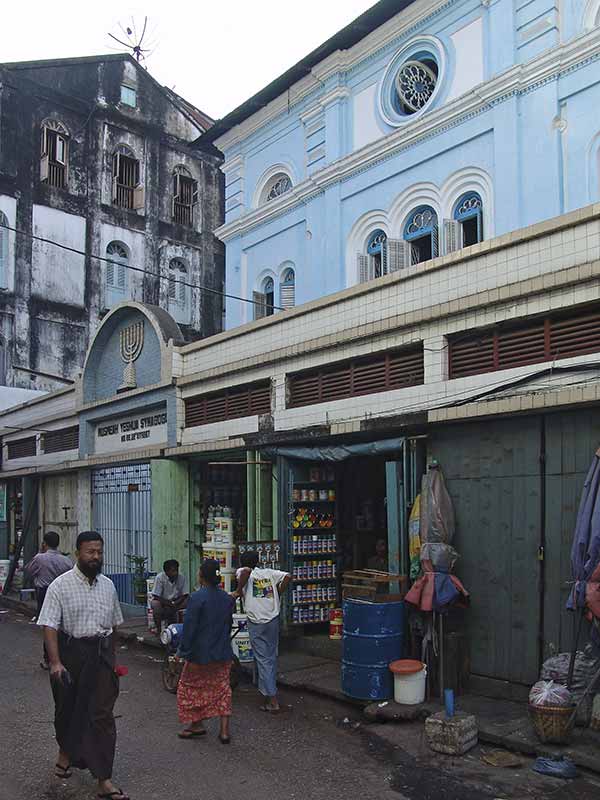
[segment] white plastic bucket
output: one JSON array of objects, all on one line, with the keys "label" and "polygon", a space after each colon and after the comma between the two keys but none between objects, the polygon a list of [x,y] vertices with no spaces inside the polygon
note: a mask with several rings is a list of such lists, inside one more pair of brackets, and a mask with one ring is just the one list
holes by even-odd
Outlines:
[{"label": "white plastic bucket", "polygon": [[423,669],[418,672],[411,674],[394,674],[394,699],[396,703],[407,705],[414,705],[422,703],[425,701],[427,669],[424,665]]},{"label": "white plastic bucket", "polygon": [[235,655],[241,663],[247,663],[253,661],[253,656],[249,634],[247,628],[247,616],[244,614],[234,614],[233,619],[232,634],[236,633],[232,640],[232,647]]}]

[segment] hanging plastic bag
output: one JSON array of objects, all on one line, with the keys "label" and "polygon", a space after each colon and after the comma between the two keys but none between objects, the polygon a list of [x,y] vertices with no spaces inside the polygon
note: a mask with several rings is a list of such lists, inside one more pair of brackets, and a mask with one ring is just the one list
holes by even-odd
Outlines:
[{"label": "hanging plastic bag", "polygon": [[451,499],[446,488],[442,472],[440,468],[436,466],[429,469],[428,473],[423,476],[422,485],[420,527],[420,538],[422,543],[436,543],[451,544],[455,531],[455,524],[454,511]]}]

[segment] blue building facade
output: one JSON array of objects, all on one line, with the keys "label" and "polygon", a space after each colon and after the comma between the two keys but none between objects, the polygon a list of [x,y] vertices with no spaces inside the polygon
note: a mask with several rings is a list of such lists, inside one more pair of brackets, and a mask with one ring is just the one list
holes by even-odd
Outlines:
[{"label": "blue building facade", "polygon": [[600,0],[453,0],[442,2],[389,2],[384,0],[205,134],[225,154],[226,222],[216,233],[226,244],[226,292],[255,302],[226,301],[226,326],[230,328],[429,259],[593,203],[600,199],[600,27]]}]

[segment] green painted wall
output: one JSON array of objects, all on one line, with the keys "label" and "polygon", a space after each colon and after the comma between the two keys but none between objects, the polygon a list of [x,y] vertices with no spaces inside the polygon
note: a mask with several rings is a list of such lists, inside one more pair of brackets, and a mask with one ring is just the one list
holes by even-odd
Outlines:
[{"label": "green painted wall", "polygon": [[181,570],[186,576],[192,589],[195,584],[195,558],[190,556],[190,499],[189,495],[190,485],[188,463],[183,461],[156,460],[152,462],[152,517],[153,559],[152,570],[159,572],[165,559],[174,558],[179,561]]}]

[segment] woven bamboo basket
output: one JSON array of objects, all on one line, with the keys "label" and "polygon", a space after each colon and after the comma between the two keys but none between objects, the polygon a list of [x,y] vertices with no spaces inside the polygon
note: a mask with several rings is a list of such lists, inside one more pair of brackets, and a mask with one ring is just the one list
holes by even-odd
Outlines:
[{"label": "woven bamboo basket", "polygon": [[536,733],[541,742],[546,743],[562,744],[568,741],[571,730],[570,720],[574,710],[573,706],[565,707],[537,706],[530,703],[529,710],[532,722]]}]

